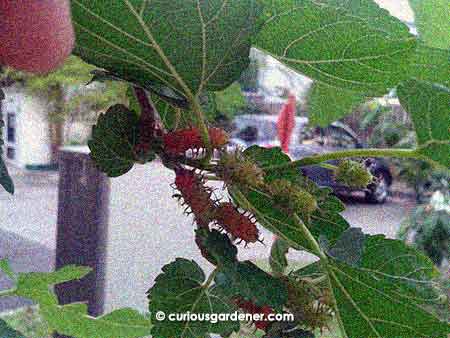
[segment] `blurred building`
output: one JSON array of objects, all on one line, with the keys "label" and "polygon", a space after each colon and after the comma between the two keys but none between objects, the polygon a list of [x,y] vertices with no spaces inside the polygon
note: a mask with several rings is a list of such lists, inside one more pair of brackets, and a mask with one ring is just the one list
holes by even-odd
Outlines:
[{"label": "blurred building", "polygon": [[46,165],[50,163],[50,147],[49,126],[47,120],[47,105],[46,100],[37,96],[31,96],[26,94],[24,89],[19,85],[14,85],[3,88],[5,95],[5,99],[1,102],[0,111],[3,116],[3,120],[5,124],[3,131],[4,147],[5,160],[10,163],[18,167],[23,168],[29,166]]},{"label": "blurred building", "polygon": [[274,58],[261,52],[253,47],[250,56],[252,60],[258,65],[258,71],[256,77],[256,89],[252,91],[245,91],[244,93],[249,103],[256,106],[257,110],[270,114],[278,114],[283,106],[286,102],[288,92],[294,94],[297,100],[298,105],[304,104],[310,87],[312,82],[309,78],[298,73],[285,66]]},{"label": "blurred building", "polygon": [[[17,82],[1,88],[5,94],[5,99],[0,102],[0,115],[3,119],[5,125],[3,129],[3,137],[4,143],[3,150],[4,158],[7,163],[23,169],[46,169],[56,166],[52,162],[52,135],[59,133],[62,140],[62,144],[85,144],[91,132],[91,127],[94,122],[80,118],[76,115],[70,116],[63,122],[60,131],[55,130],[57,126],[49,120],[49,113],[51,108],[46,97],[38,95],[31,94],[24,86]],[[70,97],[70,90],[66,95]]]}]

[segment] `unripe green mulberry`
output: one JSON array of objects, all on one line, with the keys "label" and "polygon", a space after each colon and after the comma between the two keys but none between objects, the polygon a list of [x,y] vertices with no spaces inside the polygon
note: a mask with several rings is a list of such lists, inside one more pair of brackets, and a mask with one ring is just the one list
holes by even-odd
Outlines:
[{"label": "unripe green mulberry", "polygon": [[373,178],[372,174],[368,170],[363,164],[355,161],[350,160],[346,160],[340,162],[335,172],[335,180],[339,183],[350,187],[359,189],[364,188],[372,182]]},{"label": "unripe green mulberry", "polygon": [[223,153],[218,164],[216,174],[223,179],[226,184],[232,184],[237,186],[242,189],[247,189],[251,187],[258,187],[264,184],[263,170],[256,165],[253,161],[247,158],[237,149],[234,153]]},{"label": "unripe green mulberry", "polygon": [[288,296],[288,301],[286,305],[289,309],[291,313],[293,313],[296,321],[301,323],[308,328],[313,329],[322,329],[327,327],[332,317],[332,311],[331,304],[322,301],[329,297],[326,290],[320,290],[315,286],[305,281],[301,280],[302,281],[287,280]]},{"label": "unripe green mulberry", "polygon": [[280,206],[280,208],[285,210],[290,213],[295,213],[303,215],[309,215],[315,211],[318,208],[316,198],[311,194],[307,191],[302,189],[294,184],[290,181],[283,179],[278,179],[273,181],[270,185],[269,190],[272,195],[274,199],[276,204]]}]

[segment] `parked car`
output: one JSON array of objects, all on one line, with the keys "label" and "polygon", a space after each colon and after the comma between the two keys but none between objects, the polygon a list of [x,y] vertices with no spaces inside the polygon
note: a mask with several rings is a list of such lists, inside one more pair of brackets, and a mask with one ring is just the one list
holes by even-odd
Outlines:
[{"label": "parked car", "polygon": [[[302,144],[294,147],[291,153],[292,157],[296,159],[317,154],[337,151],[347,149],[363,148],[367,146],[360,140],[355,132],[345,124],[339,122],[335,122],[325,128],[316,128],[312,134],[311,138],[307,140],[303,140]],[[368,158],[363,162],[375,178],[374,182],[363,190],[367,202],[376,203],[384,203],[388,195],[393,180],[391,172],[385,160],[378,158]],[[333,170],[315,165],[313,166],[306,166],[301,168],[303,174],[309,177],[319,185],[332,187],[336,194],[351,192],[355,190],[334,181]],[[338,164],[338,161],[334,160],[326,162],[333,165]]]},{"label": "parked car", "polygon": [[[296,124],[290,146],[289,156],[293,159],[299,159],[309,156],[346,149],[363,148],[367,145],[360,141],[356,133],[343,123],[335,122],[325,128],[308,129],[308,117],[296,117]],[[235,128],[230,141],[230,148],[238,146],[244,149],[252,145],[257,145],[265,147],[272,147],[280,145],[277,134],[277,116],[271,115],[242,115],[236,117],[234,121]],[[369,158],[364,160],[364,163],[375,178],[374,182],[363,190],[367,202],[374,203],[385,203],[392,181],[392,175],[386,162],[382,159]],[[356,190],[336,182],[332,170],[318,165],[301,167],[301,172],[319,185],[331,187],[336,194],[348,193]],[[337,165],[337,161],[333,160],[326,163]]]}]

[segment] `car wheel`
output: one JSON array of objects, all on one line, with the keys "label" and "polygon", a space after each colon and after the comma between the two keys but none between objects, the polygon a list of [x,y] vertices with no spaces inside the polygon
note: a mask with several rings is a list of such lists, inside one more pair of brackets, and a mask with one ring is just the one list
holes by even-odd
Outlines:
[{"label": "car wheel", "polygon": [[376,203],[381,204],[385,202],[388,196],[389,188],[388,180],[385,174],[380,172],[374,174],[375,178],[375,182],[371,184],[365,194],[366,201],[370,203]]}]

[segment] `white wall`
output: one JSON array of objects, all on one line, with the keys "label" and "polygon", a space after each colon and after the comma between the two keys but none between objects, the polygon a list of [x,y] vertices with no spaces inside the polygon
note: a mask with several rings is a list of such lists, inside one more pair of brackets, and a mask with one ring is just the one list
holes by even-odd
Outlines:
[{"label": "white wall", "polygon": [[16,113],[16,158],[12,163],[23,168],[27,165],[44,165],[50,163],[50,141],[47,118],[47,109],[45,99],[35,96],[29,95],[21,86],[13,86],[4,89],[6,98],[3,104],[3,113],[6,118],[6,112],[11,111]]}]

